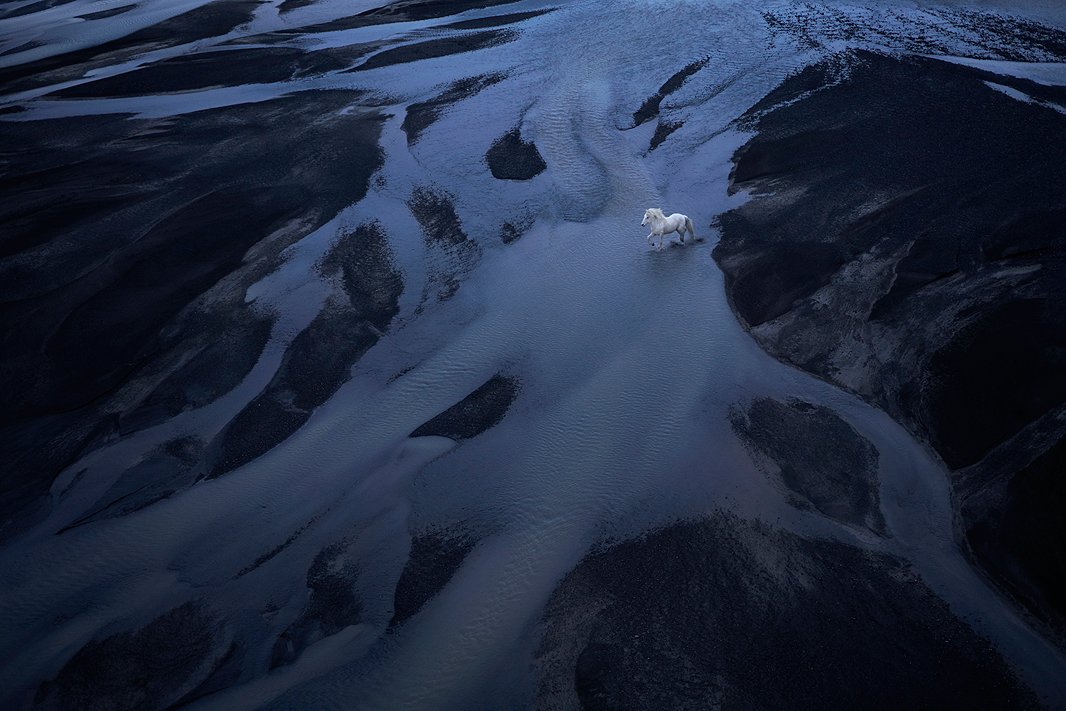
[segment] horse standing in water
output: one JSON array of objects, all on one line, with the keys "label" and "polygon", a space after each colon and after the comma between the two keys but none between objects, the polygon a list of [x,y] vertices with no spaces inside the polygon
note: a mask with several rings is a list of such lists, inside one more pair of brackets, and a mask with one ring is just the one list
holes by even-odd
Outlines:
[{"label": "horse standing in water", "polygon": [[685,242],[685,231],[689,233],[693,239],[696,239],[693,221],[687,216],[679,213],[675,213],[667,217],[660,208],[650,208],[645,211],[641,226],[650,226],[651,233],[646,238],[650,246],[653,236],[659,235],[658,252],[663,248],[665,234],[676,232],[680,235],[682,244]]}]

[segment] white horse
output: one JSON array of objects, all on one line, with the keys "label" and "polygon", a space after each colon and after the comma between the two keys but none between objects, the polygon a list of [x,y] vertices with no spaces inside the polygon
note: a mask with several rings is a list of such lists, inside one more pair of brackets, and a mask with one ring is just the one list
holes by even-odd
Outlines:
[{"label": "white horse", "polygon": [[657,251],[663,248],[664,234],[676,232],[681,236],[681,242],[684,243],[686,231],[696,240],[693,221],[687,216],[679,213],[675,213],[667,217],[660,208],[650,208],[645,211],[641,226],[650,226],[651,233],[646,238],[650,246],[652,242],[652,237],[658,235],[659,239]]}]

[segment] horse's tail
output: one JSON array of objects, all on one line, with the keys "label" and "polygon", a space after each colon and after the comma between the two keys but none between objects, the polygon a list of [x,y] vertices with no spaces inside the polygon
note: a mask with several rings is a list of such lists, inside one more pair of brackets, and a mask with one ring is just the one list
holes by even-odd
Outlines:
[{"label": "horse's tail", "polygon": [[686,229],[693,239],[696,239],[696,236],[694,228],[694,223],[690,217],[686,216],[685,219],[686,225]]}]

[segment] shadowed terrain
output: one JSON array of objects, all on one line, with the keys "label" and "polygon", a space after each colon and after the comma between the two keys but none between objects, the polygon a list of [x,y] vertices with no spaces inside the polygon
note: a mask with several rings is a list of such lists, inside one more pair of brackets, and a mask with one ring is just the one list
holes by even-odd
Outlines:
[{"label": "shadowed terrain", "polygon": [[[1035,704],[983,641],[948,611],[897,559],[862,553],[846,546],[812,542],[768,530],[765,526],[716,517],[697,523],[680,523],[594,553],[569,574],[550,601],[537,662],[542,674],[537,703],[543,707],[579,705],[590,710],[626,707],[704,708],[708,702],[728,708],[926,707],[1027,708]],[[924,610],[919,617],[908,612],[916,606]]]},{"label": "shadowed terrain", "polygon": [[1018,101],[987,85],[988,81],[1058,102],[1066,102],[1066,89],[990,74],[931,59],[897,59],[862,52],[806,69],[781,85],[747,115],[757,135],[736,153],[732,188],[758,194],[750,203],[721,217],[722,239],[713,254],[723,269],[732,304],[759,342],[779,357],[869,397],[929,441],[952,470],[967,539],[979,562],[1043,619],[1066,631],[1066,563],[1058,553],[1065,541],[1062,476],[1049,465],[1066,433],[1055,413],[1066,400],[1066,236],[1062,229],[1066,203],[1061,187],[1066,181],[1066,116],[1050,108]]}]

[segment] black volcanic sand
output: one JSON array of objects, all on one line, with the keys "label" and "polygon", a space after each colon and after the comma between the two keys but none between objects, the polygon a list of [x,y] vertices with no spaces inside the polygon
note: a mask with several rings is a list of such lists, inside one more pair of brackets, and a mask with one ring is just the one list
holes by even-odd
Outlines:
[{"label": "black volcanic sand", "polygon": [[390,4],[364,12],[359,16],[380,19],[387,19],[391,22],[423,20],[449,16],[476,9],[482,9],[504,5],[511,4],[517,0],[401,0]]},{"label": "black volcanic sand", "polygon": [[116,97],[198,90],[213,87],[286,81],[349,68],[355,60],[370,52],[371,45],[356,45],[348,47],[309,51],[285,47],[254,47],[208,51],[183,55],[153,63],[136,70],[80,84],[57,91],[49,95],[64,98]]},{"label": "black volcanic sand", "polygon": [[511,244],[519,239],[531,228],[534,221],[531,216],[527,216],[517,220],[506,222],[501,226],[500,237],[501,241],[505,244]]},{"label": "black volcanic sand", "polygon": [[[1066,58],[1066,33],[1058,29],[1005,14],[996,14],[986,11],[952,8],[950,12],[932,11],[926,19],[912,18],[895,30],[878,29],[874,31],[900,50],[915,54],[950,55],[957,53],[957,49],[939,42],[934,38],[943,36],[945,28],[954,28],[961,37],[975,37],[982,56],[987,53],[1007,60],[1029,62],[1042,56],[1049,60]],[[862,36],[872,29],[854,15],[837,11],[833,6],[810,3],[795,3],[790,5],[762,12],[763,17],[773,34],[786,34],[801,47],[825,50],[822,39],[845,40]]]},{"label": "black volcanic sand", "polygon": [[362,604],[353,589],[359,573],[355,555],[350,552],[350,541],[342,541],[324,548],[316,555],[308,571],[306,579],[309,596],[304,610],[278,638],[273,649],[270,667],[274,668],[292,663],[306,647],[361,620]]},{"label": "black volcanic sand", "polygon": [[[0,537],[8,536],[39,513],[43,495],[58,472],[89,449],[120,434],[157,423],[185,409],[204,405],[235,386],[253,366],[269,334],[271,317],[244,302],[244,289],[276,267],[278,252],[363,196],[382,157],[377,143],[382,118],[373,111],[340,112],[360,99],[356,91],[315,91],[249,105],[210,110],[172,118],[136,120],[112,116],[5,123],[0,138],[6,173],[0,180],[0,218],[6,226],[0,244],[0,343],[6,356],[0,367],[0,386],[6,394],[0,414],[0,449],[5,467],[0,482]],[[264,128],[281,124],[301,127],[281,136]]]},{"label": "black volcanic sand", "polygon": [[705,66],[709,60],[703,59],[690,63],[667,79],[654,94],[649,97],[633,115],[634,126],[638,126],[658,116],[661,103],[668,95],[680,89],[686,80]]},{"label": "black volcanic sand", "polygon": [[408,205],[422,228],[427,245],[434,245],[445,249],[463,251],[476,246],[463,229],[453,205],[451,197],[445,193],[429,188],[420,187],[414,190]]},{"label": "black volcanic sand", "polygon": [[544,171],[547,166],[534,143],[523,141],[517,126],[496,140],[486,153],[486,160],[493,176],[498,179],[515,180],[529,180]]},{"label": "black volcanic sand", "polygon": [[518,35],[512,30],[487,30],[482,32],[430,40],[408,44],[378,52],[350,71],[360,71],[436,58],[484,49],[515,40]]},{"label": "black volcanic sand", "polygon": [[135,631],[123,632],[87,644],[70,659],[53,680],[45,682],[39,687],[33,705],[34,709],[107,709],[113,711],[167,708],[180,701],[189,690],[208,678],[215,669],[224,663],[230,650],[219,622],[203,604],[191,602],[174,609]]},{"label": "black volcanic sand", "polygon": [[649,144],[649,152],[656,149],[660,145],[674,132],[682,127],[683,123],[679,122],[665,121],[661,120],[656,124],[656,129],[651,138]]},{"label": "black volcanic sand", "polygon": [[250,21],[255,10],[259,5],[258,0],[228,0],[224,2],[212,2],[106,43],[7,68],[0,68],[0,85],[7,94],[83,77],[90,70],[118,64],[135,56],[153,50],[221,36]]},{"label": "black volcanic sand", "polygon": [[137,7],[137,4],[130,4],[95,12],[88,13],[77,16],[83,19],[90,20],[102,19],[123,14]]},{"label": "black volcanic sand", "polygon": [[445,587],[473,548],[476,541],[466,535],[443,531],[430,531],[413,536],[409,558],[397,583],[394,599],[394,613],[389,623],[390,628],[400,625],[416,613]]},{"label": "black volcanic sand", "polygon": [[[661,102],[668,96],[681,88],[686,80],[703,68],[709,60],[703,59],[690,63],[667,79],[654,94],[649,97],[633,115],[633,127],[639,126],[659,116]],[[648,152],[653,151],[666,140],[669,135],[684,125],[680,122],[664,120],[660,118],[649,144]]]},{"label": "black volcanic sand", "polygon": [[315,0],[283,0],[278,6],[278,10],[281,15],[292,10],[307,6],[314,4]]},{"label": "black volcanic sand", "polygon": [[788,80],[750,111],[746,121],[759,133],[736,153],[732,189],[755,192],[755,199],[720,218],[722,238],[714,253],[736,312],[762,346],[776,356],[863,394],[931,443],[952,470],[963,529],[980,563],[1039,616],[1066,633],[1066,521],[1061,471],[1054,466],[1066,429],[1060,419],[1045,415],[1066,402],[1066,289],[1066,116],[1044,107],[1017,101],[984,85],[986,79],[1063,104],[1066,91],[928,59],[899,59],[859,52],[807,69]]},{"label": "black volcanic sand", "polygon": [[195,480],[194,468],[202,456],[203,444],[199,439],[191,437],[180,437],[166,443],[144,457],[140,462],[124,472],[118,479],[90,509],[88,513],[67,526],[65,530],[98,520],[123,516],[155,503],[192,484]]},{"label": "black volcanic sand", "polygon": [[414,189],[407,204],[421,227],[430,264],[429,275],[424,286],[420,304],[416,312],[421,313],[429,304],[446,301],[456,294],[460,286],[460,277],[471,269],[481,257],[480,246],[466,234],[454,208],[452,197],[445,192],[425,187],[419,187]]},{"label": "black volcanic sand", "polygon": [[459,21],[435,26],[435,29],[458,29],[462,30],[479,29],[515,24],[519,22],[552,12],[557,8],[549,8],[538,10],[498,15]]},{"label": "black volcanic sand", "polygon": [[371,9],[359,14],[326,22],[278,32],[277,34],[301,34],[327,32],[391,23],[424,20],[450,16],[473,9],[481,9],[514,3],[518,0],[417,0],[402,0],[384,6]]},{"label": "black volcanic sand", "polygon": [[297,430],[349,377],[352,365],[380,339],[399,310],[398,301],[403,289],[403,279],[394,264],[387,237],[378,224],[363,224],[353,233],[343,235],[323,263],[324,273],[338,277],[343,286],[346,300],[333,299],[291,343],[270,383],[227,426],[211,446],[209,477],[213,478],[236,468],[263,454]]},{"label": "black volcanic sand", "polygon": [[493,427],[501,421],[516,397],[520,389],[520,382],[515,378],[497,374],[460,401],[424,424],[411,433],[411,437],[428,436],[443,436],[459,441],[475,437]]},{"label": "black volcanic sand", "polygon": [[451,84],[440,94],[426,101],[413,103],[408,106],[401,127],[407,137],[407,145],[413,145],[424,130],[434,123],[447,108],[503,80],[506,76],[502,74],[488,74],[461,79]]},{"label": "black volcanic sand", "polygon": [[680,709],[733,708],[755,709],[898,708],[1036,708],[1036,700],[1019,684],[995,650],[961,621],[922,583],[904,561],[831,542],[814,541],[722,514],[705,520],[679,523],[589,555],[562,581],[546,607],[535,665],[538,708],[627,709],[649,708]]},{"label": "black volcanic sand", "polygon": [[0,19],[12,18],[26,15],[45,10],[66,4],[73,0],[39,0],[36,2],[32,2],[12,10],[4,11],[0,11]]},{"label": "black volcanic sand", "polygon": [[815,510],[838,521],[884,533],[884,522],[879,508],[878,455],[877,449],[829,408],[795,400],[786,403],[768,398],[760,398],[752,402],[746,412],[736,411],[730,414],[733,427],[753,452],[767,474],[787,489],[791,503],[798,508]]},{"label": "black volcanic sand", "polygon": [[320,518],[322,514],[317,514],[288,536],[285,540],[268,551],[259,555],[256,559],[240,570],[235,577],[239,578],[252,572],[268,562],[274,558],[286,549]]}]

